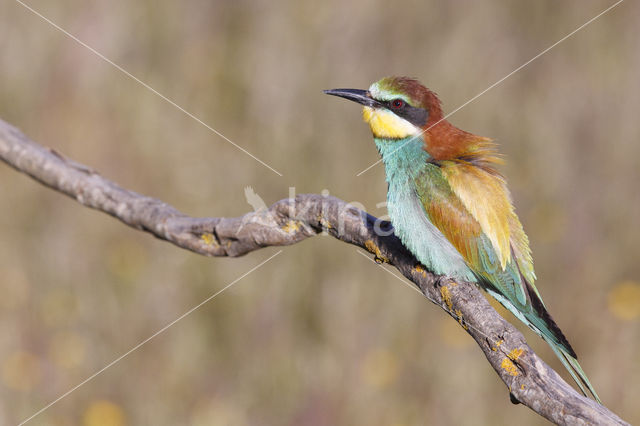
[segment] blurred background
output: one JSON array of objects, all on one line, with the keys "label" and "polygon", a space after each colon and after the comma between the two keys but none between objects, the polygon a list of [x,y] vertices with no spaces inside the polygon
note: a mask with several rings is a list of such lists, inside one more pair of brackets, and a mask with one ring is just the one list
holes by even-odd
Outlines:
[{"label": "blurred background", "polygon": [[[383,216],[386,185],[381,164],[355,177],[379,158],[357,105],[323,95],[322,89],[341,87],[365,88],[384,75],[414,75],[439,94],[450,112],[609,6],[613,1],[556,2],[460,1],[365,2],[104,0],[29,0],[29,5],[280,172],[280,177],[12,0],[0,4],[0,116],[40,143],[90,167],[127,188],[165,201],[193,216],[239,216],[250,210],[243,191],[249,185],[269,204],[288,196],[290,186],[298,193],[329,191],[333,196],[362,203],[372,215]],[[384,425],[547,424],[527,408],[510,404],[507,391],[470,338],[447,315],[348,246],[327,237],[316,237],[289,249],[33,419],[33,425]],[[518,212],[531,241],[541,291],[549,309],[579,354],[581,363],[606,405],[630,423],[640,423],[640,128],[640,52],[638,45],[639,4],[628,0],[452,116],[451,121],[462,129],[497,139],[508,161],[502,170],[508,178]],[[14,424],[25,419],[277,251],[269,248],[237,259],[209,259],[173,247],[50,190],[4,165],[0,169],[0,424]],[[524,331],[535,351],[570,381],[550,349],[532,333]]]}]

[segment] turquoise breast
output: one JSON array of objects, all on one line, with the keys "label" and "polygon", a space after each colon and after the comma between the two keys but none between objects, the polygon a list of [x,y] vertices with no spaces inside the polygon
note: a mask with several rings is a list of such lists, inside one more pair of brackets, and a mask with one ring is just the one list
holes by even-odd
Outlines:
[{"label": "turquoise breast", "polygon": [[443,274],[459,279],[473,282],[478,281],[457,249],[447,239],[429,220],[426,212],[416,191],[415,180],[417,176],[423,173],[426,167],[438,167],[428,161],[430,157],[423,148],[423,142],[421,138],[416,139],[409,138],[402,140],[394,140],[374,139],[384,164],[388,186],[387,201],[387,209],[396,234],[408,250],[424,265],[431,271],[439,275]]}]

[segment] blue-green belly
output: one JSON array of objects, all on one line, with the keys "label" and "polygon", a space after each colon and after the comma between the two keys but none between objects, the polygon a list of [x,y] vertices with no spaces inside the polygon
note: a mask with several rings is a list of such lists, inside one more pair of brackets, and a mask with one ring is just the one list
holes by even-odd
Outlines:
[{"label": "blue-green belly", "polygon": [[415,189],[415,177],[422,172],[429,166],[428,162],[429,156],[422,148],[422,140],[389,141],[376,139],[376,144],[385,164],[386,178],[389,185],[387,197],[387,209],[396,234],[411,253],[431,271],[437,274],[445,274],[455,278],[467,281],[476,281],[476,278],[459,252],[429,220]]}]

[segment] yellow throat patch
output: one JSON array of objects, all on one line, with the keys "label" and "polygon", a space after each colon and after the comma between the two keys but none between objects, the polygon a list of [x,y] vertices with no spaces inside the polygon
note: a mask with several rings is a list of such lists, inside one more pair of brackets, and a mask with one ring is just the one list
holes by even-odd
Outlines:
[{"label": "yellow throat patch", "polygon": [[401,139],[418,134],[422,130],[390,111],[385,109],[377,109],[366,106],[363,109],[363,118],[365,122],[369,124],[375,138],[392,139]]}]

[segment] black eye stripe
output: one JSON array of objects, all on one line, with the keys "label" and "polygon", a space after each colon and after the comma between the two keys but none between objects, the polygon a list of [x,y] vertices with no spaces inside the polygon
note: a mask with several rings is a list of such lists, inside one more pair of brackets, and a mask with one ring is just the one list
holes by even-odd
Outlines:
[{"label": "black eye stripe", "polygon": [[389,101],[384,102],[385,106],[391,111],[395,114],[402,118],[403,118],[418,127],[422,127],[426,124],[429,115],[426,109],[414,107],[403,100],[403,105],[399,107],[394,107],[392,103],[398,99],[394,99]]}]

